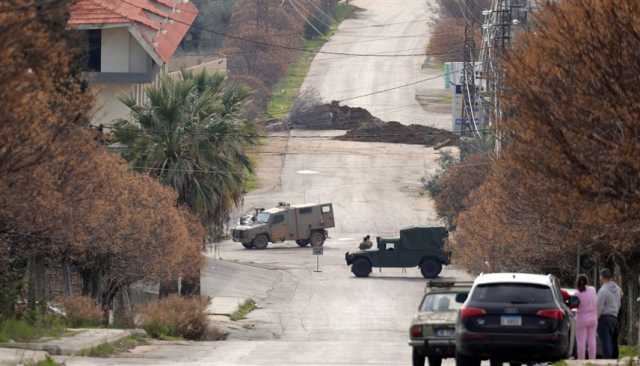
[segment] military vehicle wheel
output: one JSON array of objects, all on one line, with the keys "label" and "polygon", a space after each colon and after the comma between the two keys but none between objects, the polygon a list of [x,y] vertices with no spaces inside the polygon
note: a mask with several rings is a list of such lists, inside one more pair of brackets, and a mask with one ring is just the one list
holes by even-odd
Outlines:
[{"label": "military vehicle wheel", "polygon": [[429,366],[441,366],[442,362],[442,358],[437,356],[429,356],[428,358],[429,362]]},{"label": "military vehicle wheel", "polygon": [[351,270],[353,274],[357,277],[368,277],[371,272],[372,267],[370,263],[367,259],[363,258],[356,258],[351,267]]},{"label": "military vehicle wheel", "polygon": [[254,248],[254,246],[252,242],[247,242],[249,243],[242,243],[242,244],[246,249],[250,249]]},{"label": "military vehicle wheel", "polygon": [[310,244],[310,240],[306,239],[308,240],[296,240],[297,245],[301,247],[305,247]]},{"label": "military vehicle wheel", "polygon": [[254,239],[252,243],[255,248],[258,249],[264,249],[267,247],[268,243],[268,239],[266,235],[260,235],[255,238]]},{"label": "military vehicle wheel", "polygon": [[414,348],[412,352],[412,365],[415,366],[424,366],[425,364],[425,356],[418,351]]},{"label": "military vehicle wheel", "polygon": [[423,260],[421,264],[420,263],[421,272],[424,278],[429,279],[433,279],[437,278],[440,273],[442,269],[442,265],[438,262],[436,260],[427,258]]},{"label": "military vehicle wheel", "polygon": [[456,366],[480,366],[481,364],[481,360],[479,359],[461,355],[457,354],[455,358],[456,364]]},{"label": "military vehicle wheel", "polygon": [[311,233],[310,242],[314,247],[318,247],[323,245],[325,240],[325,235],[320,231],[315,231]]}]

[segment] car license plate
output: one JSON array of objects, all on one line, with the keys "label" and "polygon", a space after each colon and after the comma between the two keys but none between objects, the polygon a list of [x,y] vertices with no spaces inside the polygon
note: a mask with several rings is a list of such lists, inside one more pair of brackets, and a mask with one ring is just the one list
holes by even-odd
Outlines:
[{"label": "car license plate", "polygon": [[522,326],[522,317],[520,316],[501,316],[501,325],[504,326]]},{"label": "car license plate", "polygon": [[441,337],[453,337],[455,333],[455,330],[453,329],[440,329],[436,330],[436,336]]}]

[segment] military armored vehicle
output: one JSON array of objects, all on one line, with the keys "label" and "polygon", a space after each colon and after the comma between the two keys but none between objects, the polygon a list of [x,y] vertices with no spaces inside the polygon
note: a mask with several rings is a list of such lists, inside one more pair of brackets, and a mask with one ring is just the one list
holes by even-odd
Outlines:
[{"label": "military armored vehicle", "polygon": [[452,278],[440,278],[432,280],[428,280],[423,298],[409,328],[409,344],[412,348],[412,356],[413,366],[424,366],[427,359],[429,366],[441,366],[443,358],[455,358],[455,330],[458,311],[463,304],[457,301],[460,294],[466,296],[469,292],[473,283],[472,281],[458,281]]},{"label": "military armored vehicle", "polygon": [[315,247],[322,246],[328,234],[326,229],[335,227],[332,203],[292,206],[287,203],[280,203],[277,207],[268,209],[259,209],[250,219],[244,218],[242,224],[232,229],[232,240],[241,243],[246,249],[265,249],[269,243],[282,242],[288,240],[294,240],[299,246],[304,247],[310,244]]},{"label": "military armored vehicle", "polygon": [[345,256],[346,263],[351,266],[351,271],[357,277],[366,277],[371,273],[372,267],[394,267],[399,268],[420,267],[422,275],[428,279],[436,278],[440,274],[443,265],[448,265],[450,261],[450,253],[444,252],[444,242],[448,235],[448,231],[443,227],[411,227],[400,230],[400,238],[385,238],[377,237],[377,250],[363,250],[351,253],[347,252]]}]

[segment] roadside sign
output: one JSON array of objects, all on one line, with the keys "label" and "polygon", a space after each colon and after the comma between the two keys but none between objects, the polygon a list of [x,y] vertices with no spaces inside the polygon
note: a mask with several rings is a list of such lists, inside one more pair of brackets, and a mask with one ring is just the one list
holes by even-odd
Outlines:
[{"label": "roadside sign", "polygon": [[322,256],[323,254],[323,246],[315,246],[313,247],[312,248],[312,253],[315,257],[316,255],[316,270],[315,268],[314,272],[321,272],[321,270],[319,268],[319,256]]}]

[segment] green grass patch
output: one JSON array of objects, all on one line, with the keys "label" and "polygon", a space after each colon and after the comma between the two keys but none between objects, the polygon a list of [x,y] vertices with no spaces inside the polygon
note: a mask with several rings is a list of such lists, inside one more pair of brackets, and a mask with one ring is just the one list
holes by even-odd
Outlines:
[{"label": "green grass patch", "polygon": [[309,40],[305,40],[303,47],[308,52],[303,52],[295,63],[289,66],[287,73],[272,89],[272,95],[267,107],[267,115],[272,118],[282,118],[289,112],[298,94],[300,88],[309,70],[312,61],[316,53],[335,33],[340,23],[349,17],[353,13],[356,8],[351,5],[340,3],[336,8],[335,20],[326,34],[320,37]]},{"label": "green grass patch", "polygon": [[146,338],[144,337],[132,335],[125,338],[119,341],[111,343],[106,343],[81,352],[79,356],[91,357],[104,358],[109,357],[115,354],[123,353],[140,345],[143,345],[148,343]]},{"label": "green grass patch", "polygon": [[562,361],[558,361],[552,364],[552,366],[566,366],[569,364],[564,360],[560,360]]},{"label": "green grass patch", "polygon": [[640,354],[640,350],[638,346],[631,346],[623,345],[619,347],[619,358],[624,358],[628,357],[633,358],[638,357]]},{"label": "green grass patch", "polygon": [[43,316],[32,320],[22,319],[8,319],[0,322],[0,343],[5,342],[31,342],[45,337],[56,338],[63,336],[67,330],[63,319],[51,316]]},{"label": "green grass patch", "polygon": [[62,366],[62,364],[58,363],[54,360],[48,356],[47,357],[46,359],[35,364],[32,365],[34,366]]},{"label": "green grass patch", "polygon": [[234,313],[230,315],[230,319],[234,321],[237,321],[245,318],[248,313],[249,315],[249,313],[257,308],[255,301],[254,301],[250,299],[246,301],[234,312]]}]

